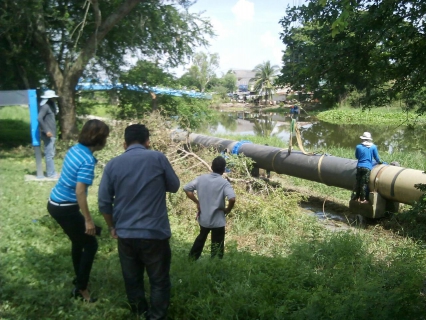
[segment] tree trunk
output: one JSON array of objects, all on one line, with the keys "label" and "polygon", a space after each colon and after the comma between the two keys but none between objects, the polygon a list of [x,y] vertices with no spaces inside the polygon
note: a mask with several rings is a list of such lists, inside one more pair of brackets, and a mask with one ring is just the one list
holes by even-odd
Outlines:
[{"label": "tree trunk", "polygon": [[69,140],[75,138],[78,134],[78,130],[76,124],[76,117],[75,94],[75,86],[70,85],[66,86],[65,85],[61,88],[58,88],[58,93],[59,109],[60,111],[59,116],[59,120],[61,131],[61,139],[65,140]]},{"label": "tree trunk", "polygon": [[151,107],[152,105],[152,111],[156,111],[158,108],[158,102],[156,94],[152,92],[150,92],[151,98],[152,98],[152,102]]},{"label": "tree trunk", "polygon": [[102,21],[101,14],[99,10],[98,1],[90,1],[94,9],[96,29],[94,33],[88,38],[82,48],[78,53],[77,58],[74,59],[69,66],[61,67],[52,48],[48,30],[46,27],[44,19],[44,12],[41,10],[35,14],[35,21],[36,29],[34,33],[34,39],[45,61],[47,70],[54,84],[59,99],[61,138],[65,140],[69,140],[74,138],[78,132],[76,123],[75,88],[79,79],[90,60],[95,56],[97,47],[103,40],[110,30],[132,11],[139,3],[146,2],[146,0],[126,0],[117,7],[112,14]]}]

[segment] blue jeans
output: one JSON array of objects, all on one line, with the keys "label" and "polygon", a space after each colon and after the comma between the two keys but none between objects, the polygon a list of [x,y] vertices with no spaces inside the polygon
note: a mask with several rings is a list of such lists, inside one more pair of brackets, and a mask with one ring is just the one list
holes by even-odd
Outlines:
[{"label": "blue jeans", "polygon": [[44,145],[44,149],[46,165],[46,173],[47,177],[52,177],[56,176],[55,166],[54,162],[55,150],[55,142],[56,138],[54,137],[49,138],[43,133],[41,134],[41,138],[43,141]]},{"label": "blue jeans", "polygon": [[[154,320],[166,319],[167,315],[167,311],[170,303],[170,294],[171,284],[169,275],[171,260],[171,251],[168,239],[163,240],[147,239],[125,238],[118,238],[118,250],[127,296],[133,312],[146,316],[147,319]],[[145,268],[148,275],[151,291],[149,308],[145,297],[144,280],[144,274]]]}]

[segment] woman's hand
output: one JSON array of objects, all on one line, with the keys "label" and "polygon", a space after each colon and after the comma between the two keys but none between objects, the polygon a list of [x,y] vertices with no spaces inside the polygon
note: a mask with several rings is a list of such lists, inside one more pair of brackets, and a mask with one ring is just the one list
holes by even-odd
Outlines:
[{"label": "woman's hand", "polygon": [[93,220],[90,219],[85,221],[85,226],[86,230],[85,233],[92,236],[95,236],[96,232],[95,224],[94,224]]}]

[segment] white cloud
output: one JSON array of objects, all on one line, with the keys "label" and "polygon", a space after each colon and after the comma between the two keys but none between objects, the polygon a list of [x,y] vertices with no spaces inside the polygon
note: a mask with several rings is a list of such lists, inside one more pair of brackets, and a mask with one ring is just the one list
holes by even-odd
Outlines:
[{"label": "white cloud", "polygon": [[273,63],[275,63],[279,65],[283,64],[282,63],[283,50],[280,48],[274,48],[272,54],[273,52],[273,56],[275,60]]},{"label": "white cloud", "polygon": [[211,18],[211,23],[213,27],[214,31],[218,37],[223,38],[227,36],[229,36],[229,32],[226,27],[225,27],[221,21],[215,18]]},{"label": "white cloud", "polygon": [[282,51],[284,46],[283,45],[279,39],[278,34],[275,38],[270,31],[267,31],[260,36],[260,41],[264,48],[265,48],[270,52],[270,56],[275,60],[271,61],[274,64],[281,64],[282,55],[283,55]]},{"label": "white cloud", "polygon": [[240,23],[244,21],[252,21],[254,17],[254,2],[251,2],[247,0],[238,0],[238,1],[232,8],[232,12],[235,16],[238,22]]},{"label": "white cloud", "polygon": [[277,41],[276,37],[273,37],[270,31],[268,31],[266,32],[260,36],[260,38],[261,42],[264,47],[272,47],[276,46],[277,42]]}]

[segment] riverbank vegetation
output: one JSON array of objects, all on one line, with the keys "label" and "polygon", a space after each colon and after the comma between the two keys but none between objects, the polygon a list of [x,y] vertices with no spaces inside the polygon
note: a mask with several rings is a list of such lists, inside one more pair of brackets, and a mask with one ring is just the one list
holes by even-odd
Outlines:
[{"label": "riverbank vegetation", "polygon": [[[386,319],[422,319],[426,305],[422,290],[426,271],[422,243],[419,239],[400,236],[379,226],[364,229],[354,228],[340,232],[327,230],[315,217],[302,213],[299,207],[303,194],[253,179],[246,174],[252,162],[243,157],[233,157],[234,167],[230,177],[237,194],[237,205],[228,218],[225,259],[221,260],[210,260],[208,242],[201,260],[195,263],[188,262],[187,254],[199,228],[194,220],[195,208],[182,191],[168,195],[167,200],[172,230],[172,301],[169,312],[171,319]],[[89,305],[70,299],[72,272],[69,242],[59,227],[46,213],[46,200],[54,183],[50,182],[23,182],[23,175],[34,172],[35,164],[32,148],[24,146],[0,151],[2,162],[0,169],[2,220],[0,238],[0,318],[6,319],[132,319],[128,310],[115,241],[104,231],[99,239],[99,249],[94,265],[90,287],[93,295],[100,297],[99,302]],[[153,148],[163,151],[168,156],[180,178],[182,186],[198,174],[208,172],[207,167],[190,153],[184,157],[184,151],[195,154],[208,163],[217,155],[217,151],[208,149],[184,149],[169,140],[170,121],[166,121],[156,114],[142,120],[151,128]],[[97,210],[97,190],[103,167],[110,158],[121,153],[123,130],[126,122],[114,122],[107,147],[95,155],[99,160],[94,184],[89,191],[89,206],[97,224],[106,227]],[[59,167],[68,146],[60,143],[56,162]]]},{"label": "riverbank vegetation", "polygon": [[409,126],[414,126],[418,123],[420,125],[426,123],[426,116],[421,116],[415,112],[403,111],[400,108],[388,110],[386,108],[374,109],[336,109],[320,112],[316,117],[320,120],[332,123],[358,124],[402,125]]},{"label": "riverbank vegetation", "polygon": [[283,58],[284,62],[278,84],[288,85],[295,90],[314,93],[314,98],[318,98],[328,109],[350,98],[352,106],[368,107],[388,106],[398,101],[406,108],[426,112],[426,79],[425,65],[419,57],[426,47],[424,39],[425,26],[423,19],[426,9],[415,1],[394,0],[391,4],[386,1],[371,2],[366,0],[361,0],[354,3],[310,0],[303,5],[290,6],[281,20],[282,30],[281,38],[286,48]]}]

